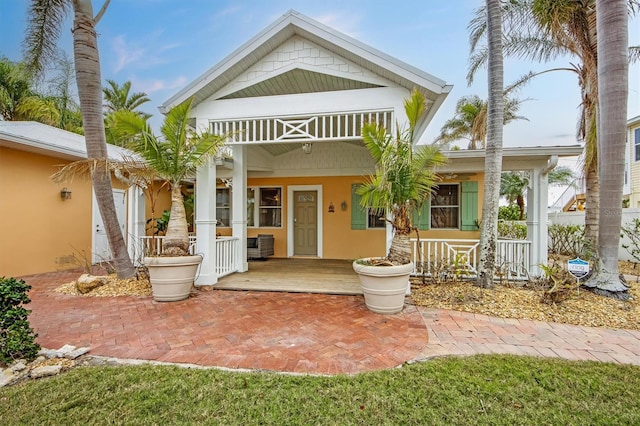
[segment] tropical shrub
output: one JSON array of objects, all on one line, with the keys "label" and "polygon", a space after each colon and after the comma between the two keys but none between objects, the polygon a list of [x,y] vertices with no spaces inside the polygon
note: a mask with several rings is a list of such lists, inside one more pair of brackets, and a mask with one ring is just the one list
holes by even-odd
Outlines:
[{"label": "tropical shrub", "polygon": [[30,312],[22,306],[30,302],[27,292],[32,288],[22,280],[17,280],[14,278],[6,278],[2,277],[0,280],[0,363],[8,364],[17,359],[24,359],[31,361],[36,358],[37,354],[40,349],[40,345],[35,342],[36,335],[30,326],[27,318]]},{"label": "tropical shrub", "polygon": [[[520,220],[520,207],[516,204],[510,204],[506,206],[500,206],[498,213],[498,220],[507,220],[509,221]],[[524,217],[526,218],[526,214]]]},{"label": "tropical shrub", "polygon": [[636,263],[640,262],[640,218],[634,218],[633,220],[622,225],[621,230],[621,237],[626,237],[630,240],[630,244],[623,243],[622,245],[632,257]]},{"label": "tropical shrub", "polygon": [[549,252],[554,254],[565,255],[573,257],[581,257],[588,260],[592,257],[592,251],[585,239],[585,230],[583,225],[567,225],[555,224],[548,227],[548,244]]},{"label": "tropical shrub", "polygon": [[508,221],[500,220],[498,223],[498,234],[499,238],[504,239],[525,240],[527,236],[527,227],[525,224],[513,221]]}]

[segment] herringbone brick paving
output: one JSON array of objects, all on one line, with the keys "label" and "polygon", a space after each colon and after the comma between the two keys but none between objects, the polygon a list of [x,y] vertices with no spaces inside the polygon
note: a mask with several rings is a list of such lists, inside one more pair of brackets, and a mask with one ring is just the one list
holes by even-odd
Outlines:
[{"label": "herringbone brick paving", "polygon": [[612,362],[640,365],[640,331],[615,330],[511,319],[406,305],[403,313],[395,315],[379,315],[366,310],[361,296],[343,296],[316,294],[230,291],[199,291],[187,300],[167,303],[153,301],[151,297],[74,297],[53,292],[54,287],[78,278],[78,270],[22,277],[31,285],[30,323],[39,335],[37,340],[43,347],[58,348],[65,344],[89,347],[93,355],[248,369],[320,374],[348,374],[395,367],[405,362],[446,355],[471,355],[481,353],[502,353]]}]

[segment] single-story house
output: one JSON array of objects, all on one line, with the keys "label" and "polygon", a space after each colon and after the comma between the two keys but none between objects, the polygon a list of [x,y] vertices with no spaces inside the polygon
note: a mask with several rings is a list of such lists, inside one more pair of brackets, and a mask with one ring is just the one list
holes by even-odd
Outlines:
[{"label": "single-story house", "polygon": [[[295,11],[289,11],[166,101],[160,108],[163,112],[193,97],[192,122],[194,128],[233,135],[227,143],[232,162],[222,158],[200,169],[196,178],[196,229],[197,251],[205,256],[196,285],[212,285],[224,274],[247,271],[247,238],[263,234],[274,235],[274,256],[346,259],[384,255],[391,240],[391,229],[376,213],[360,208],[355,188],[374,168],[374,164],[360,137],[361,125],[369,120],[383,123],[390,131],[406,123],[403,102],[415,87],[427,98],[426,111],[415,130],[418,140],[453,87],[442,80],[345,35]],[[449,241],[446,250],[456,250],[456,241],[477,241],[483,190],[484,150],[446,152],[451,161],[439,171],[444,180],[420,218],[421,239]],[[557,164],[558,157],[578,155],[583,149],[579,146],[558,147],[508,148],[504,150],[503,170],[527,170],[531,174],[527,215],[530,241],[524,252],[528,274],[546,259],[547,172]]]},{"label": "single-story house", "polygon": [[[3,231],[0,240],[0,276],[20,276],[83,267],[86,261],[96,263],[110,258],[108,244],[101,219],[89,180],[79,178],[64,184],[54,183],[50,178],[61,166],[71,162],[87,158],[84,137],[80,135],[36,122],[22,122],[0,121],[0,222]],[[121,183],[113,179],[113,190],[119,220],[124,236],[129,235],[134,224],[127,221],[136,217],[133,196],[135,191],[129,190]],[[107,146],[111,159],[120,159],[125,150],[115,146]],[[141,220],[144,227],[144,216]]]}]

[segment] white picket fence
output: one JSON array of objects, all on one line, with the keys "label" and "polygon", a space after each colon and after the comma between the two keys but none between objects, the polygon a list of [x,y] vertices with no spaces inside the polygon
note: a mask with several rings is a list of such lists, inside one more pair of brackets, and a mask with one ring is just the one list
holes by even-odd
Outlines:
[{"label": "white picket fence", "polygon": [[[424,274],[428,276],[453,274],[460,278],[471,278],[476,277],[479,260],[479,240],[471,239],[421,239],[419,245],[417,239],[412,239],[413,247],[413,260],[415,267],[413,274],[419,276]],[[498,240],[496,247],[496,278],[511,280],[525,280],[529,279],[531,242],[522,240]]]}]

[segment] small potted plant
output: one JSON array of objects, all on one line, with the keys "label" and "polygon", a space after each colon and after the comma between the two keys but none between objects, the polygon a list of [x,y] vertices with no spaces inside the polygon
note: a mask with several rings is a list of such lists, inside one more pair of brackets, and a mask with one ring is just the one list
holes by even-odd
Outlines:
[{"label": "small potted plant", "polygon": [[121,111],[114,113],[114,125],[116,134],[127,141],[127,147],[138,155],[158,178],[167,181],[171,188],[171,209],[164,237],[162,253],[157,256],[148,256],[143,260],[148,269],[154,297],[156,301],[174,301],[186,299],[189,295],[203,256],[191,254],[189,250],[189,237],[183,196],[181,190],[182,181],[194,176],[198,167],[214,156],[218,148],[223,144],[226,137],[206,132],[197,133],[188,126],[192,101],[191,99],[169,110],[161,127],[161,137],[155,136],[145,118],[133,112]]},{"label": "small potted plant", "polygon": [[414,129],[425,108],[425,97],[415,89],[409,99],[405,100],[404,106],[408,121],[408,127],[405,131],[398,130],[394,137],[384,127],[373,123],[368,123],[363,126],[362,133],[363,141],[376,162],[375,172],[366,178],[364,183],[356,191],[361,197],[361,206],[387,213],[386,219],[393,229],[393,240],[389,251],[385,258],[370,258],[356,260],[352,265],[359,277],[367,307],[374,312],[392,314],[400,312],[404,305],[404,298],[408,288],[410,275],[414,268],[411,258],[411,244],[410,237],[415,228],[412,223],[413,212],[418,210],[430,195],[438,180],[435,169],[447,160],[436,145],[421,145],[414,151]]}]

